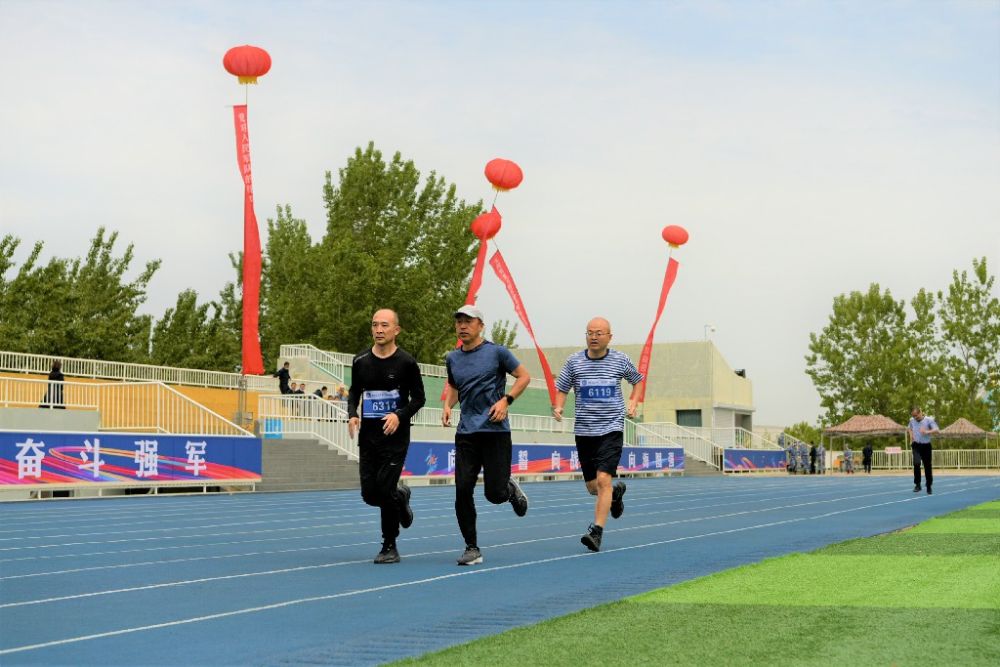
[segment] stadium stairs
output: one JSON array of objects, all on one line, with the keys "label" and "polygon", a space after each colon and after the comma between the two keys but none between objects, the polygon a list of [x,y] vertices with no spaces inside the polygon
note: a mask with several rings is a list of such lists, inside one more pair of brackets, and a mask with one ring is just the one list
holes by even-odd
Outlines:
[{"label": "stadium stairs", "polygon": [[725,474],[720,470],[711,466],[706,463],[691,456],[686,456],[684,462],[684,477],[715,476],[722,476]]},{"label": "stadium stairs", "polygon": [[262,447],[262,482],[256,485],[256,491],[285,491],[355,489],[359,488],[358,462],[349,460],[347,456],[314,439],[264,439]]}]

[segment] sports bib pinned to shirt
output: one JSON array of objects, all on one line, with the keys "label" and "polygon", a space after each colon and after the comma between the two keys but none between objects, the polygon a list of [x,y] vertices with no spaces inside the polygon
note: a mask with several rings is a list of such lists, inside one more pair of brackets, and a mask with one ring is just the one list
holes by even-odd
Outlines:
[{"label": "sports bib pinned to shirt", "polygon": [[390,390],[388,391],[365,391],[362,395],[362,413],[364,418],[381,418],[396,411],[399,408],[400,400],[399,390]]},{"label": "sports bib pinned to shirt", "polygon": [[581,403],[613,403],[616,399],[616,386],[611,380],[593,379],[580,379],[580,386],[578,392]]}]

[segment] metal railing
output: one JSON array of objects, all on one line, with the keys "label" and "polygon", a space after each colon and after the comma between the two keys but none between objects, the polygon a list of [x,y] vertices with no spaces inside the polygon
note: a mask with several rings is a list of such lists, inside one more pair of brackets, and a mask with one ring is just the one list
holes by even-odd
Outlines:
[{"label": "metal railing", "polygon": [[[1000,449],[983,449],[945,450],[932,450],[932,467],[942,469],[1000,469]],[[872,464],[873,469],[888,470],[910,470],[913,466],[913,459],[912,450],[904,449],[899,454],[890,453],[880,450],[873,451]],[[855,472],[861,468],[861,456],[859,452],[854,452],[854,459]],[[833,454],[842,456],[842,452],[833,451]]]},{"label": "metal railing", "polygon": [[[307,359],[311,365],[341,383],[344,382],[346,367],[352,363],[353,357],[330,353],[319,349],[310,344],[287,344],[280,346],[279,351],[281,359],[289,359],[294,357]],[[342,357],[349,357],[345,362]]]},{"label": "metal railing", "polygon": [[350,438],[347,423],[348,419],[346,410],[335,402],[319,399],[315,396],[261,395],[258,399],[258,412],[261,436],[268,437],[294,435],[315,438],[328,445],[341,451],[353,460],[359,460],[357,440]]},{"label": "metal railing", "polygon": [[[523,431],[573,434],[574,424],[573,418],[563,418],[561,423],[551,417],[512,413],[508,413],[508,417],[512,431]],[[414,417],[411,421],[411,425],[422,426],[441,426],[442,408],[435,408],[423,407]],[[461,415],[460,409],[456,407],[451,414],[451,426],[457,426]]]},{"label": "metal railing", "polygon": [[635,430],[636,438],[644,442],[654,438],[662,444],[670,443],[674,446],[679,446],[683,448],[685,453],[717,469],[721,469],[722,448],[714,442],[695,430],[680,426],[673,423],[664,422],[660,423],[647,423],[637,424]]},{"label": "metal railing", "polygon": [[[447,371],[445,366],[441,365],[422,363],[418,363],[422,375],[426,377],[447,378]],[[323,353],[334,359],[347,366],[352,364],[354,355],[344,353],[329,351]],[[548,389],[543,378],[532,378],[528,387],[539,389]],[[507,382],[508,386],[513,383],[513,379],[508,377]],[[285,357],[284,350],[286,346],[282,346],[282,356]]]},{"label": "metal railing", "polygon": [[[239,373],[167,367],[132,363],[70,358],[56,356],[0,351],[0,371],[21,372],[45,375],[49,373],[53,362],[59,360],[62,365],[62,373],[67,376],[138,382],[156,382],[179,385],[237,389],[241,377]],[[246,376],[248,391],[276,391],[278,381],[269,376]]]},{"label": "metal railing", "polygon": [[87,410],[99,412],[99,428],[104,431],[129,431],[208,435],[253,435],[247,431],[161,382],[119,382],[109,383],[55,382],[7,377],[0,379],[0,406],[9,407]]},{"label": "metal railing", "polygon": [[691,429],[696,432],[700,430],[702,435],[721,447],[728,448],[777,450],[782,449],[778,444],[767,439],[759,434],[740,427],[715,427],[713,428]]}]

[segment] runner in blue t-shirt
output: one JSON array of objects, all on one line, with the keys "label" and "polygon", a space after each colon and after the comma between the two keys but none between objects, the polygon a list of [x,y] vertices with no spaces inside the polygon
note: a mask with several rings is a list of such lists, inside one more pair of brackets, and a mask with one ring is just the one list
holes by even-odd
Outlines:
[{"label": "runner in blue t-shirt", "polygon": [[[644,378],[626,354],[608,348],[613,334],[608,320],[598,317],[588,322],[586,334],[587,349],[570,355],[556,382],[558,392],[553,412],[556,419],[560,421],[568,393],[572,389],[575,395],[575,438],[582,471],[588,492],[596,496],[594,520],[580,541],[592,551],[599,551],[609,509],[613,518],[619,518],[624,510],[625,483],[620,481],[611,486],[622,454],[625,415],[634,417]],[[626,409],[621,386],[623,378],[633,385]]]},{"label": "runner in blue t-shirt", "polygon": [[[448,391],[443,407],[442,424],[450,427],[451,409],[461,402],[461,412],[455,438],[455,452],[456,516],[467,548],[458,560],[459,565],[481,564],[483,557],[477,543],[474,491],[479,473],[483,473],[485,498],[493,504],[510,502],[517,516],[525,516],[529,501],[516,481],[511,478],[512,442],[507,412],[509,407],[531,382],[528,371],[507,348],[485,340],[483,336],[484,325],[482,311],[468,304],[455,312],[455,330],[461,345],[446,356]],[[505,394],[506,378],[509,373],[516,379],[510,391]]]}]

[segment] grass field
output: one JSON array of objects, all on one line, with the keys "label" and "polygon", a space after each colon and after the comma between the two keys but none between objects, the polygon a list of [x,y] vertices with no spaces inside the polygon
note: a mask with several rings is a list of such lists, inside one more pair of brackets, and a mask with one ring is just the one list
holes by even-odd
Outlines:
[{"label": "grass field", "polygon": [[790,555],[719,573],[398,663],[402,665],[584,665],[588,664],[811,665],[1000,665],[1000,500],[930,520],[901,532],[844,542],[809,553]]}]

